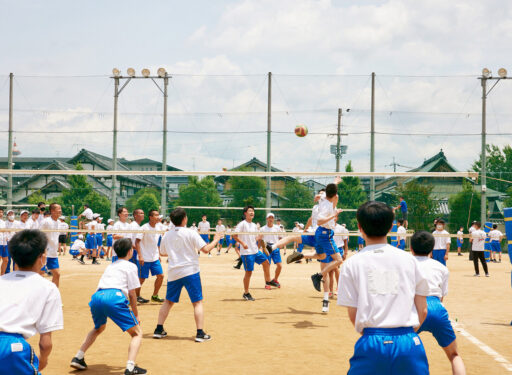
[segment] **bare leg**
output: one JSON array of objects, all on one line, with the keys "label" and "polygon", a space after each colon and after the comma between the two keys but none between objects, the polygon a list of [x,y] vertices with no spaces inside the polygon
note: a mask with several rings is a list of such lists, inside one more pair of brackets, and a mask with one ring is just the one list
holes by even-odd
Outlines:
[{"label": "bare leg", "polygon": [[8,257],[2,257],[1,274],[2,275],[4,275],[6,271],[8,262]]},{"label": "bare leg", "polygon": [[340,254],[339,253],[335,253],[331,255],[334,260],[327,265],[322,271],[322,275],[325,277],[329,272],[337,268],[341,265],[342,261],[342,258]]},{"label": "bare leg", "polygon": [[162,285],[163,281],[163,274],[159,274],[161,275],[157,275],[154,286],[154,289],[153,296],[157,296],[160,289]]},{"label": "bare leg", "polygon": [[194,316],[196,324],[196,326],[198,330],[203,329],[204,323],[204,313],[202,301],[198,301],[198,302],[193,303],[194,312]]},{"label": "bare leg", "polygon": [[52,282],[58,287],[59,287],[60,275],[60,270],[61,269],[58,268],[50,270],[52,274]]},{"label": "bare leg", "polygon": [[296,242],[299,244],[303,243],[302,242],[301,236],[299,235],[295,236],[288,236],[281,239],[275,244],[273,245],[273,249],[281,248],[285,248],[287,244],[294,242]]},{"label": "bare leg", "polygon": [[279,277],[282,270],[282,263],[277,263],[276,266],[274,281],[275,280],[277,281]]},{"label": "bare leg", "polygon": [[[245,273],[243,281],[244,287],[244,291],[245,293],[249,293],[249,289],[250,281],[252,275],[252,271],[245,271]],[[268,262],[267,263],[268,265]]]},{"label": "bare leg", "polygon": [[466,373],[465,366],[462,359],[459,354],[457,348],[456,339],[451,344],[443,348],[451,364],[452,368],[452,375],[465,375]]},{"label": "bare leg", "polygon": [[271,281],[270,274],[270,266],[268,261],[266,261],[261,264],[263,268],[264,273],[264,277],[266,282],[270,282]]},{"label": "bare leg", "polygon": [[95,341],[98,336],[105,330],[106,326],[106,324],[105,324],[96,329],[92,329],[87,335],[85,339],[80,348],[80,350],[84,352],[85,353],[88,349]]},{"label": "bare leg", "polygon": [[[331,292],[330,291],[329,284],[329,273],[327,273],[327,274],[323,276],[323,281],[322,279],[323,284],[323,288],[325,293]],[[322,274],[324,273],[326,268],[327,268],[328,264],[324,263],[320,263],[320,266]]]},{"label": "bare leg", "polygon": [[140,297],[140,294],[141,288],[146,279],[140,278],[139,279],[141,287],[135,289],[136,295],[138,297]]},{"label": "bare leg", "polygon": [[136,357],[140,347],[142,339],[142,330],[140,326],[141,325],[137,325],[127,330],[128,334],[132,337],[131,340],[128,351],[128,360],[131,361],[135,362],[136,361]]},{"label": "bare leg", "polygon": [[329,272],[329,286],[330,292],[333,292],[334,290],[334,284],[335,274],[335,270],[333,270]]},{"label": "bare leg", "polygon": [[159,311],[158,318],[158,325],[163,325],[165,322],[171,309],[174,304],[174,303],[166,299],[162,305]]}]

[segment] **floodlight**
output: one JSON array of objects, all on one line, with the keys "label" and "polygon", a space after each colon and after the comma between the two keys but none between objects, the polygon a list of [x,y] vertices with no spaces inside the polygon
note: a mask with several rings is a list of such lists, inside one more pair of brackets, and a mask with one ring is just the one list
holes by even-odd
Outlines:
[{"label": "floodlight", "polygon": [[498,70],[498,74],[500,78],[506,78],[507,76],[507,70],[505,68],[501,68]]},{"label": "floodlight", "polygon": [[157,72],[158,76],[162,78],[165,77],[166,73],[166,72],[165,68],[159,68]]},{"label": "floodlight", "polygon": [[142,72],[143,77],[147,78],[148,76],[149,78],[150,73],[149,69],[145,68],[143,68],[141,74]]},{"label": "floodlight", "polygon": [[488,68],[484,68],[482,71],[482,76],[485,78],[489,78],[491,76],[491,72]]},{"label": "floodlight", "polygon": [[112,73],[114,77],[118,77],[120,76],[120,72],[119,69],[115,68],[113,68]]},{"label": "floodlight", "polygon": [[136,73],[135,70],[136,69],[130,68],[127,69],[127,73],[130,77],[134,77]]}]

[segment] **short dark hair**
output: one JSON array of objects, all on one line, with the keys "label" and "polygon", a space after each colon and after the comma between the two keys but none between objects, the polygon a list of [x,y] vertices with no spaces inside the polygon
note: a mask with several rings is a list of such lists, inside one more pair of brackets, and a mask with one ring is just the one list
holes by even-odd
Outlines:
[{"label": "short dark hair", "polygon": [[47,244],[47,238],[45,234],[38,230],[23,230],[23,231],[16,233],[9,242],[9,251],[15,263],[21,268],[27,268],[33,266],[40,255],[41,256],[45,252]]},{"label": "short dark hair", "polygon": [[0,207],[0,211],[2,211],[3,213],[4,209]]},{"label": "short dark hair", "polygon": [[337,193],[337,185],[333,183],[331,183],[326,186],[326,196],[327,198],[331,198],[335,196]]},{"label": "short dark hair", "polygon": [[319,190],[319,194],[321,192],[325,192],[326,190],[327,189],[323,188]]},{"label": "short dark hair", "polygon": [[399,219],[398,222],[398,224],[403,225],[404,221],[403,219]]},{"label": "short dark hair", "polygon": [[36,205],[40,208],[42,205],[46,205],[46,203],[45,202],[40,202]]},{"label": "short dark hair", "polygon": [[124,238],[117,240],[114,244],[114,250],[116,254],[119,258],[123,258],[126,257],[132,247],[132,242],[130,238]]},{"label": "short dark hair", "polygon": [[139,212],[137,211],[141,211],[143,214],[144,212],[141,208],[137,208],[133,210],[132,214],[133,216]]},{"label": "short dark hair", "polygon": [[40,210],[37,208],[36,208],[32,210],[32,214],[40,214]]},{"label": "short dark hair", "polygon": [[122,206],[118,208],[117,211],[117,215],[120,215],[126,208],[123,206]]},{"label": "short dark hair", "polygon": [[244,207],[243,211],[244,217],[245,215],[245,214],[249,209],[253,209],[254,211],[254,206],[250,205],[248,205]]},{"label": "short dark hair", "polygon": [[182,223],[184,219],[187,215],[185,210],[183,208],[179,207],[177,207],[171,212],[170,217],[172,223],[176,226],[181,226]]},{"label": "short dark hair", "polygon": [[200,217],[208,217],[206,216],[208,215],[204,214]]},{"label": "short dark hair", "polygon": [[87,204],[82,205],[87,208],[89,208],[89,205]]},{"label": "short dark hair", "polygon": [[411,241],[411,247],[415,254],[425,256],[429,255],[433,251],[435,243],[434,236],[430,233],[426,231],[418,231],[412,236]]},{"label": "short dark hair", "polygon": [[153,214],[155,211],[157,216],[159,216],[160,215],[158,210],[154,209],[151,209],[148,214],[148,216],[154,216]]},{"label": "short dark hair", "polygon": [[49,216],[52,214],[48,211],[44,211],[43,214],[45,216]]},{"label": "short dark hair", "polygon": [[493,224],[492,228],[493,226],[493,229],[497,229],[498,225],[497,224]]},{"label": "short dark hair", "polygon": [[54,202],[52,202],[49,207],[49,211],[51,212],[55,209],[56,209],[57,206],[61,206],[58,203]]},{"label": "short dark hair", "polygon": [[387,235],[392,226],[394,218],[394,213],[391,207],[384,203],[375,201],[368,201],[359,207],[356,214],[357,220],[366,235],[370,237],[381,237]]},{"label": "short dark hair", "polygon": [[443,224],[444,226],[445,222],[443,219],[439,219],[437,222],[437,224]]},{"label": "short dark hair", "polygon": [[479,228],[481,228],[481,222],[477,221],[474,221],[473,224],[474,225],[478,227]]}]

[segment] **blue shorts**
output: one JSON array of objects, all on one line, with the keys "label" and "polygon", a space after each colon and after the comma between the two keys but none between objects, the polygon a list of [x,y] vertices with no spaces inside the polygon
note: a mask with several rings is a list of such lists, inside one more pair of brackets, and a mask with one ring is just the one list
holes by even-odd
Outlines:
[{"label": "blue shorts", "polygon": [[110,318],[115,323],[124,331],[125,331],[139,324],[133,313],[129,307],[129,302],[120,289],[100,289],[93,294],[89,304],[95,328],[96,329],[107,323],[107,318]]},{"label": "blue shorts", "polygon": [[226,244],[228,247],[231,243],[231,241],[232,241],[230,236],[228,235],[227,234],[225,238]]},{"label": "blue shorts", "polygon": [[185,287],[192,303],[194,303],[203,300],[202,290],[202,286],[200,276],[199,272],[167,283],[166,299],[174,303],[178,303],[180,296],[182,288]]},{"label": "blue shorts", "polygon": [[386,329],[372,328],[365,328],[363,336],[356,342],[353,356],[350,360],[350,368],[347,375],[367,375],[382,374],[405,375],[425,375],[429,374],[429,369],[427,357],[422,343],[419,337],[414,331],[412,327],[405,328],[390,328]]},{"label": "blue shorts", "polygon": [[218,244],[222,246],[221,247],[223,246],[224,242],[224,238],[220,238],[222,239],[219,239]]},{"label": "blue shorts", "polygon": [[59,263],[58,258],[54,258],[48,257],[47,256],[46,265],[49,270],[55,269],[59,269]]},{"label": "blue shorts", "polygon": [[207,234],[200,234],[200,237],[207,243],[211,242],[209,240],[209,235]]},{"label": "blue shorts", "polygon": [[428,312],[427,316],[417,333],[423,332],[424,331],[431,332],[441,347],[447,347],[457,338],[450,322],[448,313],[438,297],[432,296],[427,297]]},{"label": "blue shorts", "polygon": [[399,242],[399,244],[398,248],[402,250],[405,250],[405,240],[401,239]]},{"label": "blue shorts", "polygon": [[302,243],[299,245],[306,246],[315,247],[316,244],[315,237],[314,235],[301,235],[301,239]]},{"label": "blue shorts", "polygon": [[112,263],[118,260],[118,256],[112,256]]},{"label": "blue shorts", "polygon": [[163,274],[163,270],[159,259],[158,261],[150,262],[144,262],[144,263],[139,269],[139,277],[143,279],[147,279],[149,277],[149,273],[151,270],[151,275],[154,276],[158,275]]},{"label": "blue shorts", "polygon": [[80,252],[81,251],[77,250],[70,249],[69,251],[69,255],[70,254],[74,256],[76,256],[80,254]]},{"label": "blue shorts", "polygon": [[279,247],[278,249],[273,250],[268,257],[269,264],[273,263],[272,262],[273,260],[274,264],[282,263],[282,260]]},{"label": "blue shorts", "polygon": [[460,248],[462,247],[463,243],[461,240],[457,239],[457,247]]},{"label": "blue shorts", "polygon": [[95,237],[96,241],[96,245],[99,247],[101,247],[103,244],[103,235],[101,233],[97,233]]},{"label": "blue shorts", "polygon": [[97,246],[96,242],[96,238],[94,235],[88,234],[87,235],[85,243],[85,248],[88,250],[96,250]]},{"label": "blue shorts", "polygon": [[432,257],[433,259],[438,261],[444,265],[446,266],[446,262],[444,258],[446,254],[446,249],[434,249],[432,253]]},{"label": "blue shorts", "polygon": [[140,263],[139,265],[137,254],[137,250],[133,249],[133,251],[131,259],[129,261],[133,263],[139,268],[140,268]]},{"label": "blue shorts", "polygon": [[112,247],[113,245],[113,236],[111,235],[107,235],[107,239],[106,244],[107,247]]},{"label": "blue shorts", "polygon": [[0,245],[0,257],[7,257],[9,256],[8,249],[7,245]]},{"label": "blue shorts", "polygon": [[[329,255],[327,255],[325,259],[321,260],[318,260],[319,262],[324,263],[329,263],[335,260],[332,256],[333,254]],[[336,249],[336,253],[339,253],[341,257],[343,256],[344,252],[343,248],[341,247]]]},{"label": "blue shorts", "polygon": [[337,248],[333,238],[334,234],[333,230],[322,227],[318,227],[315,233],[315,240],[316,244],[315,248],[317,253],[320,254],[332,255],[336,252]]},{"label": "blue shorts", "polygon": [[266,261],[268,261],[268,258],[260,251],[258,251],[258,253],[250,255],[241,255],[241,258],[244,266],[244,270],[250,272],[254,271],[254,263],[256,263],[260,265]]},{"label": "blue shorts", "polygon": [[0,374],[33,375],[40,375],[39,369],[39,361],[34,351],[21,334],[0,332],[0,359],[1,367]]},{"label": "blue shorts", "polygon": [[358,239],[358,245],[365,245],[365,242],[363,237],[359,236]]},{"label": "blue shorts", "polygon": [[160,247],[162,238],[161,234],[159,237],[157,246]]},{"label": "blue shorts", "polygon": [[491,241],[490,245],[491,247],[491,251],[496,252],[501,252],[501,246],[500,241]]}]

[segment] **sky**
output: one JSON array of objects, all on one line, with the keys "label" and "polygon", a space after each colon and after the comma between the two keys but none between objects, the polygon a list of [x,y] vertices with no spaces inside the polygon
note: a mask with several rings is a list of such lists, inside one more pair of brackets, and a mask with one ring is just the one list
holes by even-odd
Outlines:
[{"label": "sky", "polygon": [[[0,156],[7,156],[9,73],[14,72],[14,129],[17,144],[24,156],[68,157],[82,148],[112,156],[113,92],[112,68],[117,67],[124,73],[128,67],[155,71],[163,66],[171,76],[168,99],[168,163],[183,170],[218,170],[235,166],[255,157],[266,162],[268,72],[272,72],[272,165],[286,171],[334,171],[335,160],[328,147],[336,142],[337,111],[342,107],[342,143],[349,147],[341,162],[343,168],[350,159],[356,171],[369,171],[370,137],[371,72],[375,72],[376,171],[392,171],[393,157],[402,172],[443,150],[451,164],[459,170],[467,170],[479,156],[481,124],[481,69],[487,66],[495,75],[502,66],[512,72],[512,2],[503,0],[357,1],[298,0],[218,1],[86,1],[0,1],[0,42],[3,51],[0,61],[0,145]],[[147,157],[158,160],[162,158],[163,95],[151,80],[132,80],[119,95],[119,139],[118,156],[133,159]],[[512,81],[500,81],[489,95],[487,120],[488,142],[502,146],[509,143]],[[309,135],[299,139],[292,132],[299,123],[308,126]]]}]

